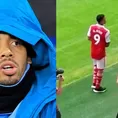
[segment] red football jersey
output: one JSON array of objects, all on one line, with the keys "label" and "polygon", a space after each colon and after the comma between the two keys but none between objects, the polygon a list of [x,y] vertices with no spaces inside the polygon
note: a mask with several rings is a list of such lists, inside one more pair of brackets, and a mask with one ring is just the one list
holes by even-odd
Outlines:
[{"label": "red football jersey", "polygon": [[91,41],[91,56],[94,60],[95,59],[99,60],[106,56],[105,48],[106,44],[106,43],[110,42],[110,38],[109,37],[110,33],[108,29],[107,30],[104,26],[97,24],[93,25],[91,25],[89,29],[88,34],[87,34]]}]

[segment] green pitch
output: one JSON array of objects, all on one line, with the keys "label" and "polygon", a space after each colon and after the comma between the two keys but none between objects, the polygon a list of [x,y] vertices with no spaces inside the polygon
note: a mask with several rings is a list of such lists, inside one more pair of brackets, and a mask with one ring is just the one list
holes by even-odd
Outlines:
[{"label": "green pitch", "polygon": [[[91,76],[85,77],[86,76],[91,74],[92,70],[92,63],[89,54],[89,49],[90,45],[88,40],[87,42],[86,32],[87,34],[88,29],[91,24],[95,23],[95,18],[98,13],[103,13],[106,15],[107,21],[106,27],[111,30],[111,44],[109,48],[107,50],[107,60],[106,65],[108,66],[113,64],[117,62],[118,60],[118,12],[117,14],[118,8],[118,1],[116,0],[101,0],[103,1],[95,0],[57,0],[57,67],[63,67],[65,70],[65,80],[64,85],[70,84],[70,85],[66,86],[62,95],[58,98],[58,102],[63,114],[63,118],[115,118],[116,113],[118,110],[118,85],[117,87],[115,83],[116,79],[116,76],[118,72],[118,65],[113,66],[106,69],[103,82],[104,84],[108,89],[106,93],[98,95],[91,92],[90,88],[91,80]],[[71,84],[70,83],[74,81],[78,81],[72,84]]]},{"label": "green pitch", "polygon": [[89,82],[90,84],[91,82],[91,76],[86,77],[88,78],[83,78],[83,80],[81,80],[72,84],[67,87],[65,87],[63,92],[62,96],[59,96],[57,100],[60,108],[62,112],[62,118],[115,118],[116,114],[118,111],[118,85],[116,85],[115,80],[116,82],[116,77],[118,68],[118,64],[114,66],[113,66],[110,68],[106,69],[104,76],[105,80],[104,78],[103,85],[105,85],[106,86],[108,91],[106,93],[100,94],[93,93],[90,88]]}]

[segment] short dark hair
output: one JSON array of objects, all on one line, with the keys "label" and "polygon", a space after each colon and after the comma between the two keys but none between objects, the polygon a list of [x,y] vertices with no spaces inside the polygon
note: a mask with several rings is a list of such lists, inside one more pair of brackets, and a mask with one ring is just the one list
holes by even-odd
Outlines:
[{"label": "short dark hair", "polygon": [[99,24],[103,19],[105,16],[104,14],[101,14],[97,15],[96,19]]}]

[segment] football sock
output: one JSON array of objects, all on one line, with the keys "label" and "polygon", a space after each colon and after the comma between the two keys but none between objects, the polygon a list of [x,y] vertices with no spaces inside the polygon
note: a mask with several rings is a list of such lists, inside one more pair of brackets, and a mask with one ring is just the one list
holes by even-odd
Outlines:
[{"label": "football sock", "polygon": [[100,86],[102,79],[103,73],[103,69],[98,69],[97,73],[96,84],[96,88],[97,90]]},{"label": "football sock", "polygon": [[97,76],[97,67],[98,66],[94,65],[93,76],[93,84],[95,87]]}]

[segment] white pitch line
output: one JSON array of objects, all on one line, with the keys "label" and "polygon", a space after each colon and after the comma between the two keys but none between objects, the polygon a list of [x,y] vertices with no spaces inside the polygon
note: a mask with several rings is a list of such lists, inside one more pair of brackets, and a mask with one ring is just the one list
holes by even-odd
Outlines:
[{"label": "white pitch line", "polygon": [[[79,37],[74,38],[75,40],[76,41],[72,40],[72,44],[71,42],[68,43],[67,41],[67,44],[60,48],[58,48],[57,47],[56,52],[59,52],[69,47],[78,43],[80,43]],[[108,26],[107,27],[111,28],[117,25],[115,24]],[[83,39],[87,40],[87,36],[84,37],[84,34],[83,37],[82,35]],[[81,41],[83,41],[82,39]],[[73,43],[73,41],[74,41],[74,42]]]},{"label": "white pitch line", "polygon": [[[66,87],[78,81],[81,81],[83,79],[76,79],[78,80],[73,80],[73,81],[69,83],[64,85],[63,87]],[[109,68],[117,64],[118,64],[118,62],[114,62],[116,63],[111,64],[105,68]],[[84,78],[85,78],[92,75],[93,74],[89,74],[83,77]]]},{"label": "white pitch line", "polygon": [[68,44],[63,46],[64,47],[58,48],[57,48],[56,52],[62,51],[63,50],[69,47],[78,43],[80,43],[80,42],[79,38],[77,41],[76,39],[78,38],[75,38],[75,39],[74,43],[72,39],[72,43],[68,42],[70,43],[66,43]]}]

